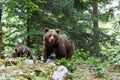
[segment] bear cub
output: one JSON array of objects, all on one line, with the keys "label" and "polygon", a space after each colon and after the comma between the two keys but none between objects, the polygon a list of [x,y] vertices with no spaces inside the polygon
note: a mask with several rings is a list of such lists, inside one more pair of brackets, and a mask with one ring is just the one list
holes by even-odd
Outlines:
[{"label": "bear cub", "polygon": [[13,58],[20,57],[30,57],[28,58],[32,59],[32,53],[30,49],[26,46],[22,45],[18,45],[20,46],[16,46],[13,50],[12,55]]},{"label": "bear cub", "polygon": [[44,45],[44,53],[43,58],[44,62],[46,62],[50,55],[54,52],[56,56],[57,59],[66,58],[66,59],[70,59],[72,56],[74,52],[74,48],[75,49],[73,41],[70,39],[65,35],[60,34],[60,30],[58,29],[50,29],[46,28],[44,31],[45,33],[43,37]]}]

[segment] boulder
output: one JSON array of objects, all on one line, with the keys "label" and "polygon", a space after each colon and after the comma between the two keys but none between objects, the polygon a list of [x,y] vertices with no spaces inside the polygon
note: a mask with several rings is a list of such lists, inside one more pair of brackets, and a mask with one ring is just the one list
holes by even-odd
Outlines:
[{"label": "boulder", "polygon": [[64,66],[59,66],[57,70],[55,70],[51,76],[52,80],[67,80],[69,75],[69,73],[68,69]]}]

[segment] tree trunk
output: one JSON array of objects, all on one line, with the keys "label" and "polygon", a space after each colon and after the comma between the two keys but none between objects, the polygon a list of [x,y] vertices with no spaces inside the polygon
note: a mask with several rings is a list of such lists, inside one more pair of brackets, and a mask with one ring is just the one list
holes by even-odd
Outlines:
[{"label": "tree trunk", "polygon": [[99,32],[98,19],[98,0],[93,0],[93,30],[94,34],[93,43],[93,48],[94,48],[93,52],[94,50],[93,55],[98,57],[100,49],[99,46]]},{"label": "tree trunk", "polygon": [[2,3],[0,3],[0,54],[1,52],[4,48],[3,47],[2,34],[3,34],[2,31],[1,21],[2,13]]},{"label": "tree trunk", "polygon": [[[31,32],[30,31],[30,24],[29,26],[30,22],[30,19],[28,17],[27,22],[27,33]],[[28,35],[27,38],[27,46],[30,47],[30,35]]]}]

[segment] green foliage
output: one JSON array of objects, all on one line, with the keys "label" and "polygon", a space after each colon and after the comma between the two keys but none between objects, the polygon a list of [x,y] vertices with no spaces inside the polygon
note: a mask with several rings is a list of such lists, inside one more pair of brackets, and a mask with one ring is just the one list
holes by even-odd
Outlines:
[{"label": "green foliage", "polygon": [[77,49],[74,53],[73,58],[75,59],[82,60],[86,60],[90,57],[90,53],[89,52],[85,53],[82,49],[81,51]]},{"label": "green foliage", "polygon": [[[72,62],[74,62],[75,66],[76,64],[76,69],[80,69],[78,67],[80,64],[77,63],[77,60],[79,60],[79,63],[84,64],[89,67],[90,72],[91,71],[94,71],[96,73],[94,75],[97,77],[103,77],[108,76],[105,74],[109,71],[111,64],[111,62],[110,61],[106,59],[107,60],[104,60],[105,56],[104,54],[104,57],[103,56],[102,54],[101,57],[103,57],[103,58],[96,58],[88,56],[91,54],[81,52],[77,50],[76,51],[74,54]],[[64,64],[66,63],[61,62]]]},{"label": "green foliage", "polygon": [[120,57],[119,58],[120,54],[119,46],[114,46],[110,45],[112,46],[109,45],[107,48],[107,50],[102,50],[101,52],[107,59],[108,60],[112,63],[119,63]]},{"label": "green foliage", "polygon": [[108,61],[104,61],[104,62],[101,60],[96,58],[90,57],[89,56],[88,60],[87,60],[83,62],[89,66],[91,71],[95,71],[95,74],[93,74],[97,77],[105,77],[106,75],[105,74],[109,71],[110,67],[110,62]]},{"label": "green foliage", "polygon": [[67,60],[64,58],[60,59],[62,60],[55,60],[56,64],[58,65],[62,65],[66,66],[69,71],[71,72],[75,71],[78,67],[77,68],[78,65],[77,64],[81,63],[76,60]]},{"label": "green foliage", "polygon": [[[41,55],[43,49],[40,47],[43,46],[43,40],[42,38],[44,33],[43,32],[43,31],[45,27],[52,28],[60,28],[62,33],[67,34],[74,42],[77,50],[78,49],[80,52],[80,56],[84,57],[86,59],[87,57],[92,55],[93,51],[93,40],[92,19],[92,11],[91,9],[92,5],[92,1],[90,0],[80,0],[82,1],[76,0],[52,0],[38,0],[34,1],[30,0],[7,0],[4,5],[3,8],[3,12],[4,12],[2,24],[3,25],[4,37],[4,42],[5,46],[12,47],[19,44],[23,44],[26,45],[28,36],[31,38],[29,38],[30,44],[29,48],[33,49],[33,52]],[[107,9],[109,10],[104,12],[106,13],[102,13],[102,11],[100,10],[105,9],[106,4],[107,5],[111,3],[107,1],[102,0],[104,1],[99,1],[100,8],[99,15],[100,21],[106,22],[110,20],[113,16],[112,15],[114,11],[111,10],[111,8]],[[109,39],[105,32],[101,28],[100,35],[100,39],[101,43],[105,43],[103,42],[109,41]],[[29,31],[27,31],[28,29],[29,27]],[[115,41],[110,40],[113,42]],[[119,9],[117,8],[116,8],[114,9]],[[102,46],[104,44],[100,45]]]},{"label": "green foliage", "polygon": [[70,74],[70,80],[92,80],[92,78],[89,72],[90,71],[87,71],[83,69],[78,69],[80,70],[77,70],[73,73]]}]

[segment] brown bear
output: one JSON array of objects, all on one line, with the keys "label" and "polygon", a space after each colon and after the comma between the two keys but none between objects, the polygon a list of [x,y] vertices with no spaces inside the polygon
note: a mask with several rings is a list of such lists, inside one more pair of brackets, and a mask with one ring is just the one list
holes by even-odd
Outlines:
[{"label": "brown bear", "polygon": [[44,53],[43,58],[44,62],[46,62],[49,56],[54,52],[56,54],[56,58],[60,59],[63,58],[70,59],[72,56],[74,52],[74,48],[75,49],[73,41],[70,39],[65,35],[60,34],[60,30],[58,29],[50,29],[50,31],[47,27],[44,31],[45,33],[43,37],[44,45]]},{"label": "brown bear", "polygon": [[0,59],[5,59],[5,55],[4,54],[0,54]]},{"label": "brown bear", "polygon": [[20,46],[16,46],[13,50],[12,55],[13,58],[20,57],[30,57],[28,58],[32,59],[32,53],[30,49],[26,46],[22,45],[18,45]]}]

